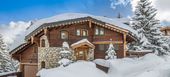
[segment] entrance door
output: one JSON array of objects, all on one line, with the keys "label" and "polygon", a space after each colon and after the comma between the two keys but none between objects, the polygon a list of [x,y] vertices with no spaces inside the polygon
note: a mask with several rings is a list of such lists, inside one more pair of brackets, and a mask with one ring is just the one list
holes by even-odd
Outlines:
[{"label": "entrance door", "polygon": [[37,65],[25,64],[24,65],[24,77],[36,77],[36,72],[37,74],[38,69]]},{"label": "entrance door", "polygon": [[86,46],[82,46],[77,48],[76,47],[75,53],[76,59],[79,60],[87,60],[88,49],[90,49]]}]

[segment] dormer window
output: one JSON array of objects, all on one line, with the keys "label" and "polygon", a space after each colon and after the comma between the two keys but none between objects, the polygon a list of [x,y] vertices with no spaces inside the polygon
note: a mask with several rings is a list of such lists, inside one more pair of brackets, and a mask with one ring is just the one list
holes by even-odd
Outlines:
[{"label": "dormer window", "polygon": [[61,32],[60,36],[61,34],[61,39],[68,39],[68,32],[66,31],[61,31]]},{"label": "dormer window", "polygon": [[88,30],[84,29],[77,29],[76,31],[76,35],[79,36],[88,36]]},{"label": "dormer window", "polygon": [[99,27],[95,27],[95,35],[104,35],[104,28]]}]

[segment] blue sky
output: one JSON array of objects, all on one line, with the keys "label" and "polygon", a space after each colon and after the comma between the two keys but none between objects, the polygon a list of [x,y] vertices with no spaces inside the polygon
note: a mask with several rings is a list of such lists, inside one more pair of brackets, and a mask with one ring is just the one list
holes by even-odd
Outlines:
[{"label": "blue sky", "polygon": [[0,24],[6,24],[10,22],[11,21],[27,21],[37,19],[44,18],[56,15],[61,13],[74,12],[85,13],[89,13],[91,14],[104,16],[111,17],[116,17],[119,12],[125,17],[131,15],[131,7],[129,3],[127,6],[119,5],[117,5],[115,9],[113,9],[111,8],[111,4],[110,0],[0,0]]}]

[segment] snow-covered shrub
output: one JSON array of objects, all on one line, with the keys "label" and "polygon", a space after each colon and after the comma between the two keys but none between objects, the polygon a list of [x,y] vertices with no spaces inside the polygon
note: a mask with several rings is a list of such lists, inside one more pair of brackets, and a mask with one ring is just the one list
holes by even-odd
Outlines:
[{"label": "snow-covered shrub", "polygon": [[69,49],[69,45],[67,41],[66,43],[65,40],[62,45],[62,47],[67,48]]},{"label": "snow-covered shrub", "polygon": [[107,55],[104,57],[107,59],[113,59],[117,58],[116,54],[115,49],[112,43],[110,43],[109,46],[108,50],[106,52]]},{"label": "snow-covered shrub", "polygon": [[68,59],[64,58],[58,61],[58,63],[61,64],[59,65],[64,67],[67,66],[71,63],[72,63],[72,61]]},{"label": "snow-covered shrub", "polygon": [[61,51],[59,53],[59,57],[61,59],[57,62],[62,66],[66,66],[70,64],[71,62],[72,64],[73,55],[72,57],[73,52],[72,49],[69,48],[69,44],[67,42],[63,42],[63,46]]}]

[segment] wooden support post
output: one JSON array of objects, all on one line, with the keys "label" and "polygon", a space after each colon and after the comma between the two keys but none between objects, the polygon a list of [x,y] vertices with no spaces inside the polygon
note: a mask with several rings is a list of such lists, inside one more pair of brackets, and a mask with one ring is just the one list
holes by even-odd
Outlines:
[{"label": "wooden support post", "polygon": [[44,29],[44,35],[47,35],[47,29],[48,28]]},{"label": "wooden support post", "polygon": [[35,43],[34,42],[34,36],[31,36],[31,44]]},{"label": "wooden support post", "polygon": [[123,42],[124,50],[123,54],[124,52],[124,57],[126,57],[127,50],[127,46],[125,45],[127,45],[126,38],[127,34],[125,33],[123,33]]},{"label": "wooden support post", "polygon": [[89,23],[89,27],[91,28],[92,27],[91,20],[90,18]]}]

